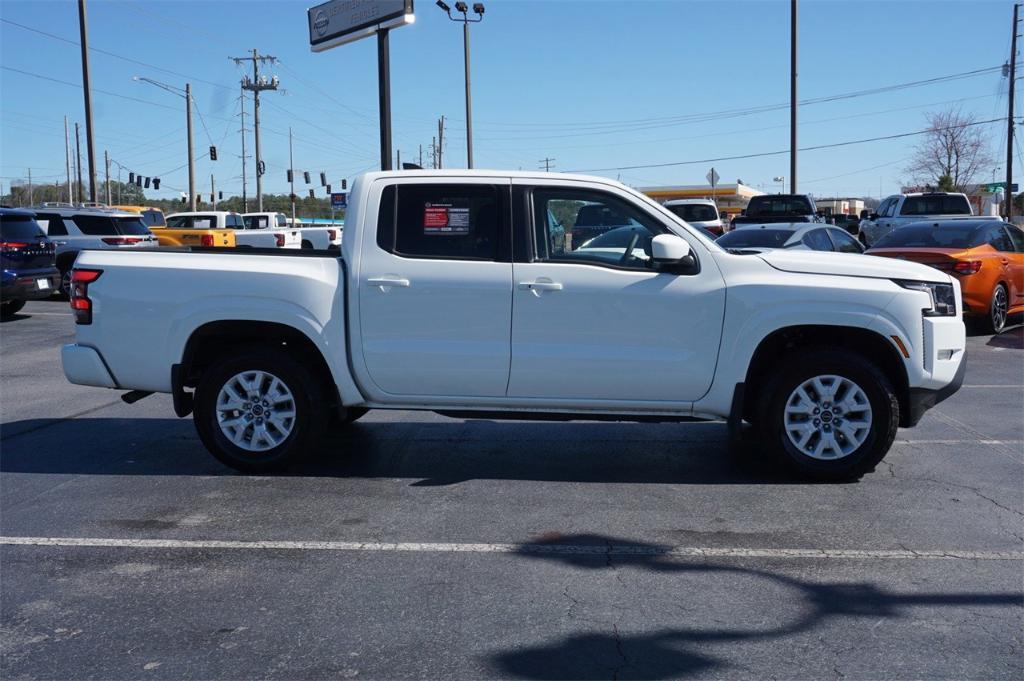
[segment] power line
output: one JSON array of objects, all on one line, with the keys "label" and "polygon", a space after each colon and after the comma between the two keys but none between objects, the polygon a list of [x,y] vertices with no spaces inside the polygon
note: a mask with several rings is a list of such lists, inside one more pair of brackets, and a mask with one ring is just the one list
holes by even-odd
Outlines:
[{"label": "power line", "polygon": [[[650,168],[656,168],[698,164],[713,162],[754,158],[786,154],[790,153],[789,149],[784,150],[695,160],[648,164],[568,171],[579,173],[622,171]],[[877,137],[800,148],[798,151],[809,151],[841,147],[864,143],[896,139],[957,128],[962,128],[1004,121],[1003,117],[942,128],[931,128],[917,131]]]}]

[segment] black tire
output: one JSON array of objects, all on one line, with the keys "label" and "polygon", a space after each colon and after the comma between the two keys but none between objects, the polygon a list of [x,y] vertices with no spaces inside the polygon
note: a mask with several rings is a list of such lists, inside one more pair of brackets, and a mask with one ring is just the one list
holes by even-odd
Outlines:
[{"label": "black tire", "polygon": [[985,330],[989,333],[998,335],[1005,329],[1007,322],[1009,305],[1008,288],[1002,283],[998,283],[993,291],[989,312],[986,318],[985,325]]},{"label": "black tire", "polygon": [[7,300],[0,303],[0,318],[5,319],[9,319],[19,312],[24,306],[26,301],[22,300]]},{"label": "black tire", "polygon": [[861,243],[865,248],[866,249],[870,248],[870,246],[864,233],[860,232],[858,236],[858,238]]},{"label": "black tire", "polygon": [[[217,360],[204,372],[196,389],[193,419],[201,440],[213,456],[229,467],[248,473],[263,473],[280,471],[301,460],[310,452],[311,447],[322,434],[326,420],[326,412],[323,388],[308,368],[278,348],[256,346],[223,356]],[[218,397],[225,386],[232,378],[246,372],[262,372],[278,379],[290,393],[294,415],[288,435],[274,446],[257,452],[239,446],[226,435],[220,424],[217,405]],[[265,428],[273,422],[268,417]]]},{"label": "black tire", "polygon": [[307,250],[311,250],[314,248],[312,243],[308,240],[302,240],[301,245],[301,249]]},{"label": "black tire", "polygon": [[[789,467],[802,476],[822,481],[843,481],[854,480],[873,470],[889,450],[895,438],[899,422],[899,400],[891,382],[876,366],[858,354],[844,350],[812,349],[785,357],[765,386],[759,420],[761,435],[769,446]],[[786,431],[785,411],[791,395],[808,380],[825,376],[838,376],[860,388],[871,408],[871,421],[859,446],[848,453],[830,460],[817,458],[800,450]],[[837,427],[834,432],[822,425],[841,444],[848,443]],[[841,414],[828,409],[830,422]],[[826,435],[819,430],[818,439]]]},{"label": "black tire", "polygon": [[65,298],[70,299],[71,271],[71,267],[69,266],[64,269],[60,269],[61,280],[60,281],[59,294]]}]

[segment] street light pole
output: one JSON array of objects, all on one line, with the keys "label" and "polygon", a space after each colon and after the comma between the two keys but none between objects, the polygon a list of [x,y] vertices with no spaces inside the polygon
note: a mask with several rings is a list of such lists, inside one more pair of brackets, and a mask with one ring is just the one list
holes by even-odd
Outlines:
[{"label": "street light pole", "polygon": [[453,17],[449,6],[442,0],[437,0],[437,6],[447,13],[450,20],[463,22],[464,52],[465,96],[467,147],[467,166],[470,170],[474,167],[473,156],[471,84],[470,71],[470,50],[469,23],[478,23],[482,21],[485,10],[483,3],[474,3],[473,10],[477,14],[477,19],[469,19],[468,14],[469,9],[466,2],[455,2],[455,10],[462,14],[462,18]]},{"label": "street light pole", "polygon": [[80,22],[80,41],[83,78],[83,85],[85,112],[86,134],[90,201],[95,205],[98,201],[96,182],[95,156],[91,99],[90,72],[88,54],[88,37],[85,0],[78,0],[78,10]]},{"label": "street light pole", "polygon": [[186,103],[188,167],[190,211],[195,212],[197,208],[197,198],[195,188],[195,175],[193,145],[192,104],[191,86],[187,82],[184,90],[146,77],[133,76],[133,80],[148,83],[184,98]]}]

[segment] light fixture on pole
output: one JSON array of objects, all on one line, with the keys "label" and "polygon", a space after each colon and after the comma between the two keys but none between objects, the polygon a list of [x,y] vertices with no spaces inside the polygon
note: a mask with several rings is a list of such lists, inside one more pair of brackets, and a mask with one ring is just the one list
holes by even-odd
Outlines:
[{"label": "light fixture on pole", "polygon": [[473,169],[472,116],[470,69],[469,24],[481,22],[486,9],[482,3],[474,3],[472,8],[477,17],[471,20],[468,15],[469,9],[466,2],[455,2],[455,11],[462,14],[461,18],[453,16],[451,8],[442,0],[437,0],[436,5],[447,14],[450,20],[463,23],[464,45],[465,95],[467,142],[467,167]]},{"label": "light fixture on pole", "polygon": [[781,183],[781,189],[780,193],[785,193],[785,176],[775,176],[772,181]]},{"label": "light fixture on pole", "polygon": [[188,173],[189,181],[189,196],[190,210],[194,212],[197,208],[195,186],[193,143],[192,122],[192,97],[190,84],[186,83],[184,90],[146,77],[133,76],[133,80],[148,83],[182,97],[186,100],[187,128]]}]

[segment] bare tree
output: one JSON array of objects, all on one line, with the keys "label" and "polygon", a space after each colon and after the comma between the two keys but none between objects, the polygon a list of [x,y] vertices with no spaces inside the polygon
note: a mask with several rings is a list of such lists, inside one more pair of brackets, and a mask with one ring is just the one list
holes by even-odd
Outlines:
[{"label": "bare tree", "polygon": [[976,116],[961,113],[960,108],[951,108],[944,111],[927,114],[928,130],[917,147],[906,170],[918,184],[929,185],[941,190],[964,192],[968,186],[973,184],[978,174],[991,168],[995,162],[990,152],[981,126],[976,126]]}]

